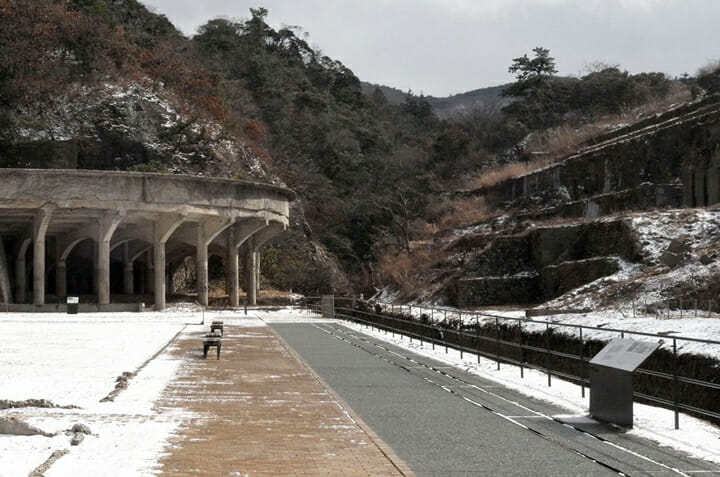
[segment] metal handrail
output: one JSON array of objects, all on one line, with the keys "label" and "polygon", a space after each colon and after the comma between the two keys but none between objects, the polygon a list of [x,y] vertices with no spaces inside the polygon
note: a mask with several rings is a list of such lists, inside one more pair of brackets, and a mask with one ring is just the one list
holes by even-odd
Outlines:
[{"label": "metal handrail", "polygon": [[[540,320],[524,317],[506,317],[480,312],[468,312],[408,305],[401,306],[382,302],[370,302],[357,298],[335,297],[336,317],[358,322],[371,326],[405,335],[413,339],[458,350],[462,354],[466,352],[477,355],[479,361],[481,357],[497,361],[499,369],[501,363],[518,365],[523,376],[523,368],[536,369],[547,373],[549,387],[553,376],[562,377],[581,384],[583,396],[589,381],[585,376],[590,357],[584,355],[587,338],[583,340],[583,330],[596,330],[613,334],[649,337],[672,343],[672,348],[667,350],[674,355],[674,373],[638,368],[637,373],[671,381],[675,387],[673,400],[637,392],[633,396],[671,408],[675,411],[675,426],[679,427],[678,414],[682,410],[720,420],[720,413],[710,409],[706,409],[679,402],[677,386],[681,383],[720,391],[720,384],[678,374],[678,341],[684,341],[720,345],[720,341],[680,336],[627,330]],[[552,349],[549,341],[551,332],[564,327],[578,329],[581,347],[580,355]],[[550,356],[579,362],[580,375],[553,369],[549,361]],[[546,347],[535,346],[523,342],[523,335],[547,335]],[[517,327],[520,342],[500,338],[500,324],[506,330]],[[445,328],[440,325],[447,320],[447,312],[454,313],[458,318],[459,329]],[[386,313],[399,307],[401,313],[381,314],[356,308],[359,302],[372,309],[377,305]],[[545,355],[545,367],[525,360],[525,351],[536,353],[535,359]],[[431,323],[422,323],[412,312],[413,308],[422,312],[431,311],[427,316]],[[305,307],[312,310],[320,307],[313,302],[320,297],[306,297]],[[519,349],[523,356],[520,360],[508,355],[507,348]],[[534,331],[522,328],[524,323],[541,325],[546,329]],[[459,320],[464,316],[476,317],[476,323],[469,326]],[[487,347],[494,346],[494,351],[480,349],[481,342]],[[493,318],[494,322],[481,322],[479,317]],[[438,320],[433,318],[439,311],[444,320]],[[462,344],[463,339],[473,343],[475,347]],[[342,306],[347,301],[353,303],[352,307]],[[494,327],[495,333],[494,337],[488,335]],[[404,324],[403,329],[396,326],[400,323]],[[474,333],[467,330],[474,326]],[[595,337],[594,341],[605,341]],[[505,347],[505,352],[501,353],[501,347]],[[414,330],[406,329],[410,325]]]}]

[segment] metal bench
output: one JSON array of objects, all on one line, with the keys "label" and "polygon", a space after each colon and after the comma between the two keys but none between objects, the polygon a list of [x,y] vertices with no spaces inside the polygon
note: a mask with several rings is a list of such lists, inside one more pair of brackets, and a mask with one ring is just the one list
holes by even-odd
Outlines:
[{"label": "metal bench", "polygon": [[210,347],[215,347],[217,351],[217,358],[219,361],[222,343],[221,345],[222,338],[221,335],[213,332],[205,335],[203,339],[203,358],[206,359]]},{"label": "metal bench", "polygon": [[223,321],[214,320],[216,321],[212,321],[210,328],[210,332],[213,333],[217,330],[221,331],[220,332],[220,335],[224,336],[224,334]]}]

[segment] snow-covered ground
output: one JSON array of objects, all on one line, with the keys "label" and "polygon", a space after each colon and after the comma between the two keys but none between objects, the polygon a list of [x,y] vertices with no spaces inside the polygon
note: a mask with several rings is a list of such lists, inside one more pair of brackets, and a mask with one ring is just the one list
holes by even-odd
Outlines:
[{"label": "snow-covered ground", "polygon": [[[180,331],[195,332],[207,330],[207,324],[216,319],[235,326],[263,326],[272,321],[314,321],[313,317],[292,313],[251,312],[247,316],[240,312],[202,312],[193,305],[181,305],[162,313],[66,314],[48,314],[0,313],[0,400],[46,399],[59,406],[75,406],[79,408],[19,408],[0,410],[0,418],[16,417],[48,433],[59,433],[53,437],[0,435],[0,477],[26,476],[45,461],[55,450],[70,450],[68,454],[58,459],[46,473],[46,477],[69,476],[127,476],[152,475],[170,436],[193,415],[180,411],[156,408],[155,403],[182,363],[170,353],[159,353]],[[99,402],[115,388],[116,378],[124,372],[135,372],[139,370],[128,386],[111,402]],[[70,435],[64,433],[76,423],[86,424],[92,432],[79,446],[70,446]]]},{"label": "snow-covered ground", "polygon": [[87,424],[93,434],[54,465],[46,475],[116,475],[121,468],[128,475],[140,475],[154,464],[166,438],[182,420],[182,416],[160,413],[153,409],[153,404],[181,362],[162,355],[148,363],[125,391],[113,402],[99,402],[114,389],[116,377],[126,371],[134,372],[163,347],[183,328],[188,318],[197,323],[197,319],[187,314],[160,316],[129,314],[88,314],[84,315],[36,314],[0,314],[0,399],[19,401],[29,399],[48,399],[59,405],[75,405],[80,409],[60,409],[24,408],[0,410],[0,417],[14,416],[50,433],[60,432],[54,437],[0,435],[0,476],[25,476],[42,463],[56,450],[70,449],[70,437],[63,432],[77,423]]},{"label": "snow-covered ground", "polygon": [[[226,324],[240,326],[265,326],[269,323],[327,321],[298,310],[234,312],[201,312],[188,305],[161,313],[123,314],[0,314],[0,400],[48,399],[59,405],[76,405],[77,409],[41,408],[0,409],[0,417],[14,416],[49,433],[59,432],[55,437],[0,435],[0,477],[26,476],[57,450],[69,450],[46,473],[47,477],[86,475],[99,476],[152,475],[169,440],[182,423],[194,416],[184,411],[159,408],[155,405],[165,387],[174,377],[183,360],[170,353],[159,353],[180,331],[193,332],[207,329],[199,323],[221,318]],[[518,368],[503,365],[499,372],[494,363],[484,360],[479,366],[475,357],[466,353],[461,360],[458,353],[438,347],[434,353],[429,344],[419,348],[419,343],[362,328],[363,332],[477,373],[523,392],[562,405],[570,415],[586,415],[588,404],[577,387],[554,378],[550,389],[545,375],[526,369],[522,380]],[[635,433],[705,459],[720,462],[720,429],[683,414],[680,430],[675,430],[672,413],[643,405],[635,405]],[[99,402],[115,388],[115,378],[124,371],[140,370],[113,402]],[[70,436],[62,432],[76,423],[86,424],[92,432],[79,446],[70,447]],[[701,324],[719,329],[716,320],[704,319]],[[683,321],[671,326],[683,331]],[[669,327],[671,319],[662,322]]]}]

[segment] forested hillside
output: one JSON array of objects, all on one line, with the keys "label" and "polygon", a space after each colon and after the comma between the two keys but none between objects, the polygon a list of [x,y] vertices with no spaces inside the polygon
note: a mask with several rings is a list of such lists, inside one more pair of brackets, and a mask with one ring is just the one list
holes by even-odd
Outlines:
[{"label": "forested hillside", "polygon": [[[632,76],[618,67],[604,65],[580,78],[557,78],[549,51],[536,48],[534,56],[507,60],[519,80],[506,88],[497,107],[471,107],[441,120],[426,98],[406,94],[402,103],[388,101],[379,87],[364,93],[360,79],[342,63],[311,47],[306,34],[297,28],[272,29],[267,22],[269,12],[263,8],[251,9],[246,20],[214,19],[202,26],[192,38],[183,37],[163,15],[153,14],[136,1],[82,0],[58,1],[0,0],[0,162],[4,166],[42,165],[42,159],[70,143],[76,167],[193,173],[281,182],[298,192],[293,229],[265,250],[262,271],[269,285],[311,293],[329,290],[368,292],[391,281],[400,281],[412,274],[411,264],[438,260],[425,246],[437,230],[460,217],[471,204],[456,201],[450,192],[466,188],[497,166],[528,162],[535,152],[547,153],[548,140],[563,126],[575,130],[609,115],[619,115],[647,103],[700,90],[695,78],[671,79],[658,72]],[[39,159],[17,164],[18,152],[34,151]]]}]

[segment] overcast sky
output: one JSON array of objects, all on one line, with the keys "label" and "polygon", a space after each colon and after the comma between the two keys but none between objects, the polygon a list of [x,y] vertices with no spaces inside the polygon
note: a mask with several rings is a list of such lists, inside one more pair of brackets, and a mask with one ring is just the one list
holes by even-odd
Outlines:
[{"label": "overcast sky", "polygon": [[276,28],[286,25],[300,26],[309,36],[310,44],[349,67],[361,80],[434,96],[445,96],[483,87],[504,84],[514,79],[507,71],[513,58],[532,53],[532,48],[542,46],[550,50],[560,74],[580,76],[592,64],[598,62],[619,66],[633,73],[659,71],[676,77],[686,72],[693,76],[700,67],[720,58],[720,0],[250,0],[140,0],[155,12],[164,14],[186,35],[193,35],[199,26],[212,18],[246,19],[250,16],[249,9],[263,6],[269,10],[268,23]]}]

